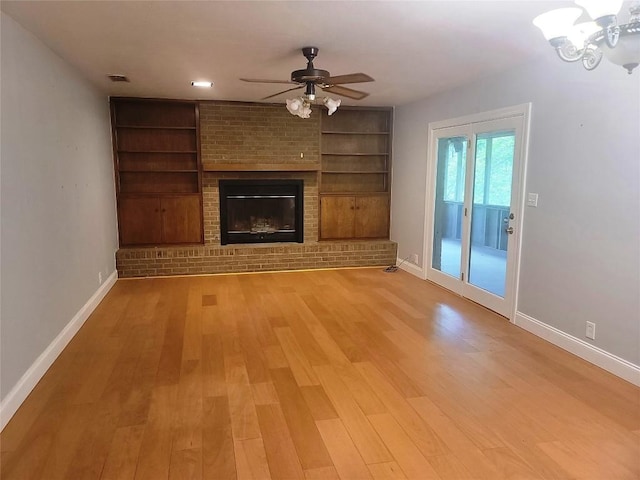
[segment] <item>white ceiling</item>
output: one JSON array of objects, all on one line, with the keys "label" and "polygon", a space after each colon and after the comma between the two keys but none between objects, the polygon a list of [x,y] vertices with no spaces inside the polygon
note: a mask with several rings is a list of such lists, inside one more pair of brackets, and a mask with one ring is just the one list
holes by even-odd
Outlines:
[{"label": "white ceiling", "polygon": [[[251,84],[239,81],[241,77],[288,80],[292,70],[305,68],[306,62],[300,51],[301,47],[311,45],[320,49],[314,66],[330,71],[333,76],[364,71],[377,81],[351,86],[371,93],[369,97],[359,102],[343,99],[344,104],[377,105],[402,105],[500,71],[540,54],[556,55],[530,21],[538,14],[557,7],[573,5],[567,1],[525,0],[425,1],[3,1],[0,9],[33,33],[84,74],[90,81],[110,95],[173,98],[257,101],[266,96],[287,89],[287,85]],[[213,90],[191,88],[190,81],[202,79],[215,81]],[[106,76],[111,73],[128,75],[132,83],[111,83]],[[287,95],[281,95],[269,101],[283,101]]]}]

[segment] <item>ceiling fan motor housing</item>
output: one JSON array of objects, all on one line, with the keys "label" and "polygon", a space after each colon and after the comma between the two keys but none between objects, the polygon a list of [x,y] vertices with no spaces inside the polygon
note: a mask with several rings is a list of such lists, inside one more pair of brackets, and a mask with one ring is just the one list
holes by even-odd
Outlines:
[{"label": "ceiling fan motor housing", "polygon": [[306,68],[308,69],[292,71],[291,78],[292,82],[301,83],[311,82],[318,83],[324,83],[330,77],[330,73],[328,71],[319,69],[311,68]]},{"label": "ceiling fan motor housing", "polygon": [[304,47],[302,50],[303,55],[308,59],[307,69],[293,71],[291,74],[291,81],[299,83],[305,83],[309,82],[318,83],[323,83],[330,78],[330,74],[328,71],[314,68],[313,60],[317,55],[320,50],[316,47]]}]

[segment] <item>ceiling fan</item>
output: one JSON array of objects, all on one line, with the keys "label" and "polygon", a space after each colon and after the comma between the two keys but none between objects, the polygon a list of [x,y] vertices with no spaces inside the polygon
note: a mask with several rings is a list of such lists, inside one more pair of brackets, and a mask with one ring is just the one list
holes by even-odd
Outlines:
[{"label": "ceiling fan", "polygon": [[317,87],[325,91],[341,96],[357,100],[361,100],[369,95],[368,93],[342,86],[344,84],[371,82],[375,80],[369,76],[363,73],[357,73],[335,76],[331,76],[329,72],[325,70],[315,68],[313,64],[313,59],[317,56],[319,49],[311,46],[302,48],[303,55],[307,58],[308,63],[306,68],[302,70],[296,70],[292,72],[290,80],[279,80],[253,79],[241,78],[240,81],[255,83],[298,84],[294,87],[262,98],[264,100],[295,90],[305,88],[305,94],[308,100],[313,101],[315,98],[315,88]]}]

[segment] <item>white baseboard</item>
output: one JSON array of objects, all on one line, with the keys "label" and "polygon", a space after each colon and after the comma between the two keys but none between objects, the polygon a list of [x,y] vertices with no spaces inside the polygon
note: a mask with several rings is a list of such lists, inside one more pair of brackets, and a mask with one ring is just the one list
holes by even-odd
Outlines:
[{"label": "white baseboard", "polygon": [[637,386],[640,386],[640,366],[634,364],[562,331],[520,312],[516,312],[515,324],[535,335],[542,338],[559,347],[574,354],[583,359]]},{"label": "white baseboard", "polygon": [[401,269],[421,279],[424,279],[424,273],[422,268],[418,266],[407,261],[403,261],[403,259],[397,258],[396,265]]},{"label": "white baseboard", "polygon": [[0,431],[5,427],[17,410],[63,350],[116,282],[117,278],[117,271],[114,271],[69,322],[58,335],[29,368],[16,384],[0,403]]}]

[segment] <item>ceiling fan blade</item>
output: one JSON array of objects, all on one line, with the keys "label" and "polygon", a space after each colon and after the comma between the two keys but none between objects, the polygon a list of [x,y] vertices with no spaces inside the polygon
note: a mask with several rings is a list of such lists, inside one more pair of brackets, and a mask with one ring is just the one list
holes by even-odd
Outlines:
[{"label": "ceiling fan blade", "polygon": [[282,91],[266,97],[265,97],[260,100],[265,100],[291,91],[296,90],[303,88],[304,88],[304,85],[300,85],[302,86],[297,86],[293,88]]},{"label": "ceiling fan blade", "polygon": [[369,95],[369,93],[364,92],[337,85],[326,87],[321,87],[323,91],[326,91],[338,95],[357,100],[361,100]]},{"label": "ceiling fan blade", "polygon": [[253,83],[262,83],[281,84],[293,84],[296,82],[281,80],[257,79],[252,79],[240,78],[239,80],[246,82]]},{"label": "ceiling fan blade", "polygon": [[370,82],[375,81],[372,77],[363,73],[352,73],[354,74],[349,74],[330,77],[326,83],[330,85]]}]

